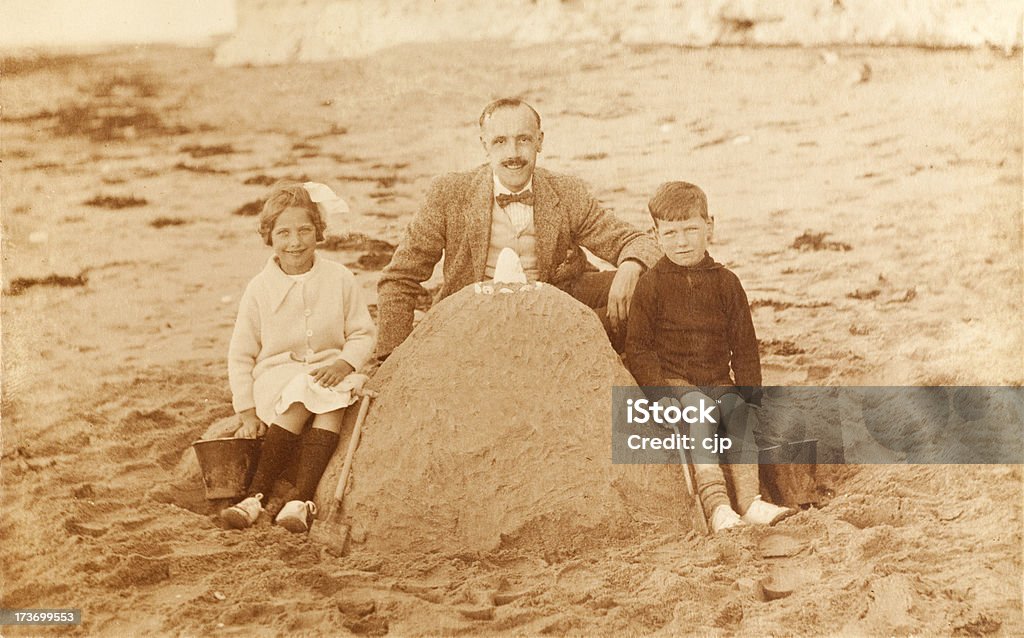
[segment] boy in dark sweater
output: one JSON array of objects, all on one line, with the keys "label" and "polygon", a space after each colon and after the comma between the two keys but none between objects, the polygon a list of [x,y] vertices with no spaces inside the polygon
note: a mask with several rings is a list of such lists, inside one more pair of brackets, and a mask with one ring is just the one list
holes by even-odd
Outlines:
[{"label": "boy in dark sweater", "polygon": [[[761,372],[757,341],[746,295],[736,275],[712,259],[706,250],[712,236],[714,221],[708,214],[707,197],[699,187],[685,182],[669,182],[660,186],[648,204],[664,257],[639,280],[630,309],[626,345],[626,363],[640,386],[673,386],[685,388],[677,398],[683,406],[718,403],[718,420],[729,430],[730,421],[745,427],[746,402],[759,402]],[[717,455],[702,449],[698,443],[693,451],[697,488],[713,532],[744,524],[773,524],[795,511],[762,501],[759,492],[758,466],[754,463],[719,465]],[[691,424],[690,435],[699,440],[713,436],[715,425]],[[736,511],[731,506],[725,478],[731,481]],[[731,435],[749,439],[735,426]]]}]

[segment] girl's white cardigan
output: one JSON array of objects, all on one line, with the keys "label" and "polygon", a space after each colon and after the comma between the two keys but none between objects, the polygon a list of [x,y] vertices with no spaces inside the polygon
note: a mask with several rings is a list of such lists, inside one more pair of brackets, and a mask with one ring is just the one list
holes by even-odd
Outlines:
[{"label": "girl's white cardigan", "polygon": [[228,370],[234,410],[238,412],[255,407],[260,419],[269,425],[276,415],[275,405],[285,385],[295,376],[342,359],[358,370],[369,360],[374,348],[376,329],[364,300],[362,291],[353,274],[344,265],[317,256],[308,278],[300,282],[286,275],[272,257],[261,272],[249,282],[242,296],[228,354]]}]

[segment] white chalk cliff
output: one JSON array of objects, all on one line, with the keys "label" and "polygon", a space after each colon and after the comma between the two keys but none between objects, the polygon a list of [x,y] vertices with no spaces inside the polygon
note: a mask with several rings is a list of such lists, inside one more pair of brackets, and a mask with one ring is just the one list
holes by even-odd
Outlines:
[{"label": "white chalk cliff", "polygon": [[990,46],[1009,52],[1021,46],[1024,5],[1018,0],[652,0],[511,0],[498,4],[477,0],[442,0],[434,3],[415,0],[238,0],[238,31],[215,52],[218,65],[253,64],[257,65],[361,57],[390,46],[412,43],[508,39],[522,45],[550,42],[618,42],[629,44],[813,46],[854,45],[883,45],[946,48]]}]

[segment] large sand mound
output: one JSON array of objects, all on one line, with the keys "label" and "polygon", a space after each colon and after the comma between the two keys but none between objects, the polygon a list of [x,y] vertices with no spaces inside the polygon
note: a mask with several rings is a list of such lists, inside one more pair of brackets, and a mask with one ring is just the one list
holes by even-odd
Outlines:
[{"label": "large sand mound", "polygon": [[902,45],[932,47],[969,47],[992,46],[1008,51],[1021,45],[1021,5],[1011,0],[986,0],[967,3],[956,0],[823,0],[749,1],[693,0],[683,3],[672,0],[588,1],[524,0],[502,3],[501,7],[478,0],[426,3],[415,0],[385,0],[373,3],[354,0],[292,0],[288,1],[240,0],[238,4],[239,26],[234,36],[216,51],[217,64],[277,64],[292,61],[312,61],[363,56],[396,44],[492,39],[510,39],[521,44],[572,42],[613,42],[691,46],[729,45],[816,46],[843,45]]},{"label": "large sand mound", "polygon": [[[610,387],[635,384],[608,342],[595,313],[556,288],[547,286],[522,293],[486,295],[467,288],[443,301],[429,312],[408,340],[392,354],[373,380],[381,393],[364,423],[363,439],[353,466],[353,484],[344,508],[358,542],[364,539],[368,547],[393,551],[487,551],[512,545],[549,545],[563,550],[602,542],[637,531],[636,526],[669,518],[674,526],[686,519],[679,468],[612,466],[610,455]],[[321,500],[330,497],[338,471],[330,467],[321,485]]]}]

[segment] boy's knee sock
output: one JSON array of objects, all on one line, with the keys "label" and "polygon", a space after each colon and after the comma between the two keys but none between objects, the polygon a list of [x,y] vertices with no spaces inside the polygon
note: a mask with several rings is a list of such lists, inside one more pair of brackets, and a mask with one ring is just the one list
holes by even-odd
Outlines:
[{"label": "boy's knee sock", "polygon": [[731,483],[735,497],[737,507],[736,511],[741,515],[745,514],[748,508],[760,494],[759,475],[759,465],[751,463],[724,464],[722,468],[728,481]]},{"label": "boy's knee sock", "polygon": [[337,446],[339,438],[338,433],[319,428],[312,428],[306,434],[301,448],[297,470],[296,487],[299,500],[308,501],[313,499],[320,480]]},{"label": "boy's knee sock", "polygon": [[704,509],[705,515],[708,519],[719,505],[730,505],[725,479],[721,467],[715,464],[694,463],[696,479],[696,489]]},{"label": "boy's knee sock", "polygon": [[250,496],[261,493],[268,497],[276,480],[284,468],[288,466],[294,458],[299,440],[299,436],[275,424],[270,426],[264,439],[257,468],[250,485],[248,492]]}]

